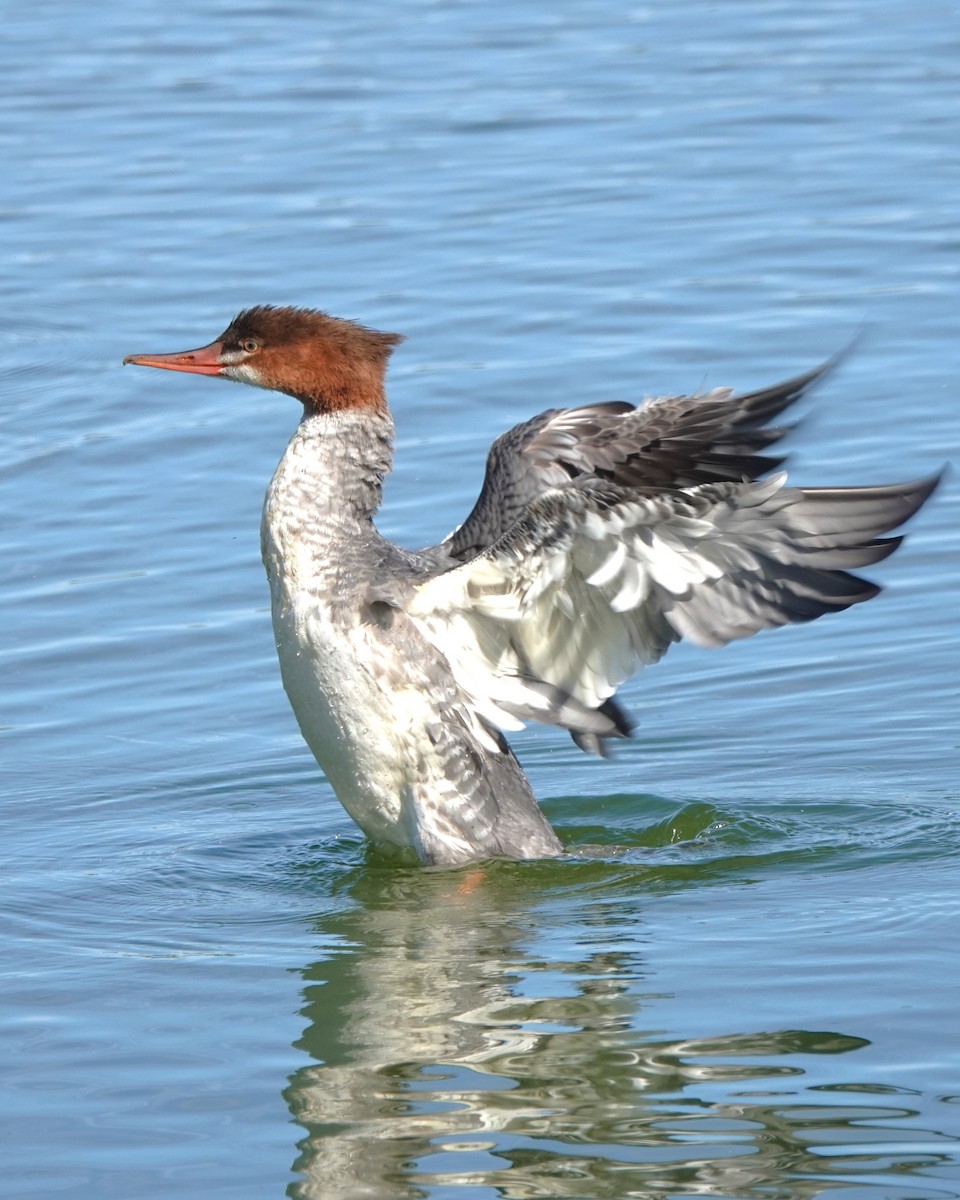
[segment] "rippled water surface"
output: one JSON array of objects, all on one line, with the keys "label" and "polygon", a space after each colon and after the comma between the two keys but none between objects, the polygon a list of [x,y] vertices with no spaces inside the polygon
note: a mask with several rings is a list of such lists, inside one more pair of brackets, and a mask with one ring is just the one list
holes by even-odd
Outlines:
[{"label": "rippled water surface", "polygon": [[469,510],[490,438],[545,406],[728,384],[748,388],[799,372],[860,335],[856,350],[807,407],[792,441],[794,477],[804,483],[882,482],[924,474],[958,455],[957,331],[960,308],[960,11],[956,3],[746,0],[735,4],[421,0],[393,3],[51,3],[8,11],[0,51],[2,383],[0,406],[0,776],[4,899],[0,929],[0,1195],[22,1198],[612,1197],[698,1195],[798,1200],[843,1188],[850,1197],[936,1200],[960,1195],[960,819],[957,481],[949,478],[896,557],[875,569],[885,595],[844,615],[711,653],[680,648],[626,690],[639,734],[604,765],[550,731],[528,731],[515,744],[570,852],[561,862],[443,871],[404,869],[368,851],[301,744],[278,680],[256,539],[261,493],[296,419],[294,401],[214,381],[119,369],[124,353],[202,345],[243,305],[265,301],[314,305],[409,335],[390,376],[400,443],[381,528],[407,545],[435,541]]}]

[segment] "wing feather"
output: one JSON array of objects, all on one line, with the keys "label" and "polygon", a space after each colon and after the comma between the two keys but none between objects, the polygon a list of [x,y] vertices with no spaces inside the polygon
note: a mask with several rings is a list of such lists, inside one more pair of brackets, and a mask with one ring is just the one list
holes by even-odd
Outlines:
[{"label": "wing feather", "polygon": [[623,402],[589,404],[574,409],[551,409],[501,435],[490,449],[481,493],[467,520],[439,546],[426,551],[441,561],[465,562],[496,542],[539,495],[581,481],[604,481],[623,488],[679,488],[714,482],[755,479],[782,464],[782,457],[761,453],[789,432],[789,427],[773,427],[768,424],[821,380],[839,359],[835,357],[817,368],[775,386],[739,395],[727,387],[689,396],[667,396],[650,399],[636,407]]},{"label": "wing feather", "polygon": [[704,646],[718,646],[766,628],[810,620],[871,598],[880,588],[848,571],[886,558],[901,539],[880,537],[912,515],[933,491],[937,479],[881,487],[809,489],[787,487],[782,474],[768,480],[702,484],[681,490],[637,492],[590,480],[551,490],[535,499],[499,541],[477,557],[415,585],[404,604],[413,621],[449,661],[457,679],[486,719],[506,730],[529,718],[564,725],[589,749],[602,737],[623,733],[626,721],[609,699],[637,667],[657,661],[674,641],[684,637]]}]

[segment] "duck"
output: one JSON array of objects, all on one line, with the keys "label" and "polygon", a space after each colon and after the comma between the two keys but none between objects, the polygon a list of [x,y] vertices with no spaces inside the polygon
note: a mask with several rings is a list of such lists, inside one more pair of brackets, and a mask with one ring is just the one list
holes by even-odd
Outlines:
[{"label": "duck", "polygon": [[779,626],[810,621],[869,600],[881,589],[854,572],[889,557],[903,540],[891,535],[928,500],[939,476],[881,486],[791,487],[772,448],[790,430],[776,420],[825,376],[832,362],[777,385],[740,394],[728,388],[650,398],[640,404],[608,400],[547,409],[502,434],[491,444],[480,494],[466,519],[438,545],[410,551],[382,537],[374,523],[393,456],[394,426],[386,398],[386,366],[402,337],[308,308],[259,304],[241,311],[214,341],[194,351],[128,355],[124,363],[231,380],[291,396],[302,405],[302,415],[266,492],[260,533],[282,681],[304,739],[344,809],[374,845],[399,851],[426,866],[453,867],[489,859],[551,859],[566,853],[505,736],[531,721],[558,726],[584,751],[601,755],[633,729],[617,690],[637,669],[657,662],[680,638],[712,648]]}]

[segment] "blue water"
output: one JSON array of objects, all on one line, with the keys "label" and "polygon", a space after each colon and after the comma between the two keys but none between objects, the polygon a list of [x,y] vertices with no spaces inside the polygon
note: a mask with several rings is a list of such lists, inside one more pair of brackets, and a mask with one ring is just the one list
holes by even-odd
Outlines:
[{"label": "blue water", "polygon": [[807,407],[790,447],[799,483],[870,483],[922,475],[958,454],[960,7],[957,3],[745,0],[732,4],[417,0],[393,3],[52,1],[7,11],[0,57],[2,380],[0,407],[0,845],[0,1195],[21,1198],[426,1198],[698,1196],[801,1200],[841,1187],[851,1199],[937,1200],[960,1195],[960,706],[958,486],[955,475],[918,519],[902,551],[873,572],[888,586],[881,599],[840,616],[711,653],[680,647],[626,690],[639,733],[609,764],[594,763],[553,731],[528,731],[515,745],[572,855],[562,862],[448,871],[401,870],[369,853],[301,743],[278,680],[256,535],[262,491],[297,417],[294,401],[214,381],[119,369],[124,354],[202,345],[251,302],[303,303],[409,335],[390,374],[400,444],[381,529],[409,545],[435,541],[470,509],[490,438],[545,406],[730,384],[747,389],[802,371],[860,335],[856,351]]}]

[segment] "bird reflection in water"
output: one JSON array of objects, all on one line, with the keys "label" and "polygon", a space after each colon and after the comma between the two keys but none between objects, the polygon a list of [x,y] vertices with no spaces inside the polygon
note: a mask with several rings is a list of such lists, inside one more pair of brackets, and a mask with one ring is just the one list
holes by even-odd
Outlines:
[{"label": "bird reflection in water", "polygon": [[[806,1197],[890,1170],[898,1179],[936,1163],[927,1133],[916,1155],[903,1148],[919,1131],[900,1127],[896,1161],[883,1150],[889,1122],[915,1116],[914,1110],[890,1104],[896,1089],[841,1083],[811,1088],[804,1075],[821,1076],[811,1057],[847,1054],[870,1044],[854,1035],[797,1029],[729,1033],[679,1039],[643,1027],[668,1017],[672,997],[659,992],[643,957],[644,923],[636,905],[591,897],[571,940],[569,898],[551,868],[497,864],[463,888],[466,873],[363,869],[344,887],[340,913],[318,923],[325,939],[338,947],[304,972],[307,1027],[298,1046],[314,1060],[291,1076],[285,1099],[305,1133],[294,1169],[303,1176],[287,1193],[298,1200],[432,1195],[435,1188],[474,1188],[503,1197],[611,1197],[689,1193],[714,1196]],[[550,942],[551,910],[564,915],[553,954]]]}]

